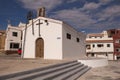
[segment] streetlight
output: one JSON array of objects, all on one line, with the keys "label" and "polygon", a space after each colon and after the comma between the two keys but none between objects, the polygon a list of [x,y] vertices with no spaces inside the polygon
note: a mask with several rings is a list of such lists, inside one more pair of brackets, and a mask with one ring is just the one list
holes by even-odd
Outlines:
[{"label": "streetlight", "polygon": [[27,26],[27,25],[29,22],[29,20],[32,20],[32,33],[34,36],[34,31],[33,18],[33,13],[30,11],[29,11],[26,18],[26,23],[25,27],[24,36],[23,46],[22,53],[21,57],[23,58],[24,56],[24,52],[26,39]]}]

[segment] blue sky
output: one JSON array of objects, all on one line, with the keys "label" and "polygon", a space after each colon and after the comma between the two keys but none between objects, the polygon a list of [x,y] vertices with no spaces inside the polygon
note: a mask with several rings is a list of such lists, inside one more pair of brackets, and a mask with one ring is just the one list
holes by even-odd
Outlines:
[{"label": "blue sky", "polygon": [[27,12],[31,10],[32,11],[34,12],[34,16],[36,16],[36,11],[39,7],[43,6],[46,8],[47,16],[47,17],[64,21],[66,22],[75,28],[79,31],[84,31],[87,33],[95,33],[100,32],[104,30],[112,29],[116,28],[117,29],[119,28],[120,30],[120,0],[0,0],[0,29],[4,29],[5,30],[7,26],[8,22],[9,19],[11,24],[11,25],[16,26],[20,23],[18,22],[26,22],[26,16]]}]

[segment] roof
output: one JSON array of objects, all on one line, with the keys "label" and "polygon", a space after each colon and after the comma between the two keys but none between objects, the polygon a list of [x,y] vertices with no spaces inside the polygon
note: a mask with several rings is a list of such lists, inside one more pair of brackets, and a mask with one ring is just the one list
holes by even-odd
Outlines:
[{"label": "roof", "polygon": [[113,43],[113,40],[86,40],[87,43]]},{"label": "roof", "polygon": [[36,20],[35,18],[33,22],[36,22],[38,19],[43,20],[48,20],[50,22],[59,23],[57,24],[62,24],[64,22],[62,21],[53,19],[45,17],[37,17]]},{"label": "roof", "polygon": [[[48,21],[50,21],[47,23],[51,22],[59,24],[62,24],[64,22],[62,21],[53,19],[44,17],[38,17],[34,19],[33,20],[33,24],[39,20],[40,18],[40,20],[44,20],[45,22]],[[30,27],[32,24],[32,20],[29,20],[29,24],[28,22],[27,27]],[[25,28],[24,27],[24,29],[25,29]]]},{"label": "roof", "polygon": [[5,33],[7,31],[3,30],[0,30],[0,33]]},{"label": "roof", "polygon": [[6,32],[5,30],[0,30],[0,36],[4,35]]},{"label": "roof", "polygon": [[[41,20],[47,21],[46,20],[48,21],[48,25],[50,21],[51,22],[58,24],[63,24],[67,25],[72,29],[78,32],[77,30],[66,23],[64,21],[53,19],[45,17],[38,17],[34,19],[33,18],[33,23],[34,23],[40,19]],[[29,24],[26,26],[28,27],[32,25],[32,20],[29,20]],[[83,32],[79,32],[79,33],[84,34]],[[25,29],[25,28],[24,27],[24,29]]]},{"label": "roof", "polygon": [[10,29],[19,30],[23,30],[21,28],[14,26],[8,25],[8,30]]},{"label": "roof", "polygon": [[89,37],[103,37],[104,35],[105,34],[95,33],[97,34],[94,33],[92,34],[88,34]]}]

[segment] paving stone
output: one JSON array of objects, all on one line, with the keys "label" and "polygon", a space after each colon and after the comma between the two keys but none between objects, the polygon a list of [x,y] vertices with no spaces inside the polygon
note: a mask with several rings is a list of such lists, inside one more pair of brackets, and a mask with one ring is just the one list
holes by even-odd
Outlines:
[{"label": "paving stone", "polygon": [[107,77],[104,77],[101,79],[106,80],[113,80],[113,78],[109,76],[105,76]]},{"label": "paving stone", "polygon": [[120,71],[114,71],[114,73],[120,74]]},{"label": "paving stone", "polygon": [[114,79],[116,80],[120,80],[120,78],[116,78],[118,79]]}]

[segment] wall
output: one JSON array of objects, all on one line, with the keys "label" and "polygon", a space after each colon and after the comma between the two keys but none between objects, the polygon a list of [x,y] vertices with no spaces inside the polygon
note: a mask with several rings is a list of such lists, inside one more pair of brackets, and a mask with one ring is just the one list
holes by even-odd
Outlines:
[{"label": "wall", "polygon": [[6,39],[5,30],[4,32],[0,32],[0,51],[4,51],[5,45],[5,37]]},{"label": "wall", "polygon": [[[19,43],[19,47],[20,47],[21,41],[21,30],[19,28],[10,26],[8,24],[8,27],[6,33],[5,47],[5,50],[18,50],[16,49],[10,49],[10,44],[11,42],[18,43]],[[18,32],[17,37],[12,36],[12,32],[17,32],[17,34]]]},{"label": "wall", "polygon": [[[87,43],[90,44],[91,48],[92,49],[87,50],[89,49],[85,50],[88,52],[113,52],[114,51],[113,48],[114,50],[113,43]],[[103,44],[103,47],[98,47],[97,45],[99,44]],[[107,44],[110,44],[110,47],[107,47]],[[93,45],[95,45],[94,49],[93,46]]]},{"label": "wall", "polygon": [[[63,46],[63,59],[79,59],[80,57],[84,57],[85,55],[85,36],[86,38],[85,34],[75,31],[73,28],[68,25],[64,23],[62,29],[63,27],[63,35],[62,33],[63,37],[63,44],[62,42]],[[66,34],[68,33],[71,34],[71,40],[66,38]],[[77,42],[76,39],[77,38],[81,39],[80,40],[80,42]]]},{"label": "wall", "polygon": [[[43,37],[44,43],[44,59],[62,59],[62,22],[46,18],[40,17],[34,20],[34,32],[35,32],[33,36],[32,31],[32,26],[30,25],[28,25],[26,36],[25,44],[24,53],[24,58],[35,58],[35,41],[39,38],[40,38],[38,29],[39,31],[38,25],[35,25],[38,23],[38,19],[40,19],[41,23],[44,23],[40,25],[40,32],[42,39]],[[48,21],[48,25],[46,24],[44,20],[47,20]],[[24,30],[23,33],[25,32]],[[24,37],[24,34],[23,35]]]}]

